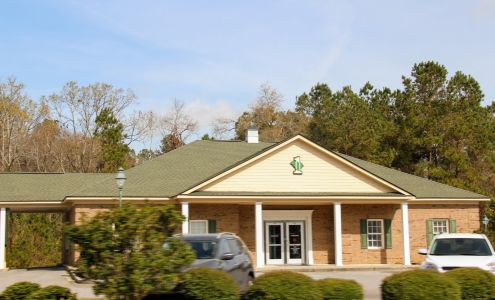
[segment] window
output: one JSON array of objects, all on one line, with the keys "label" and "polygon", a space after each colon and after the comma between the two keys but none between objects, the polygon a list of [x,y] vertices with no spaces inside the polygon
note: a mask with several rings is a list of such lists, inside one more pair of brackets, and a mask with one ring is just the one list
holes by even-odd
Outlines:
[{"label": "window", "polygon": [[227,239],[229,246],[230,249],[234,255],[242,254],[242,247],[239,247],[239,242],[235,239]]},{"label": "window", "polygon": [[435,235],[443,233],[449,233],[449,221],[446,219],[433,219],[432,222],[432,229],[433,235]]},{"label": "window", "polygon": [[204,234],[208,233],[208,221],[206,220],[190,220],[189,223],[190,229],[190,233],[193,234]]},{"label": "window", "polygon": [[379,249],[383,248],[383,220],[381,219],[368,219],[367,222],[367,232],[368,248],[371,249]]}]

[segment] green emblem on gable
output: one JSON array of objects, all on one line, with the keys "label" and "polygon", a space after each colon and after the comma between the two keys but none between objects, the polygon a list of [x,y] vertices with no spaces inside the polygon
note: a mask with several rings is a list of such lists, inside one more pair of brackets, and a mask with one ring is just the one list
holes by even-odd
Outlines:
[{"label": "green emblem on gable", "polygon": [[303,174],[302,169],[304,166],[304,165],[301,161],[301,160],[300,156],[295,156],[290,164],[294,169],[293,174],[296,175],[301,175]]}]

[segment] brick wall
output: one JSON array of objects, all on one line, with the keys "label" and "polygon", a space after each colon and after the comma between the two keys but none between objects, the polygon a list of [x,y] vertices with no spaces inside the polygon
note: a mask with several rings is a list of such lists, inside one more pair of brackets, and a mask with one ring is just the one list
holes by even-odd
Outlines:
[{"label": "brick wall", "polygon": [[426,220],[429,219],[436,218],[455,219],[457,232],[464,233],[471,233],[480,229],[480,212],[478,203],[471,204],[419,204],[409,205],[409,222],[410,236],[411,258],[412,263],[420,263],[424,260],[424,256],[417,254],[417,249],[422,248],[426,248],[427,244],[426,237]]},{"label": "brick wall", "polygon": [[[342,209],[343,264],[403,264],[402,249],[402,222],[400,205],[353,205],[343,204]],[[446,205],[438,204],[409,204],[409,210],[411,258],[413,263],[420,263],[425,258],[416,253],[417,249],[426,247],[426,220],[432,218],[456,219],[458,232],[472,232],[479,229],[480,220],[478,203],[473,204]],[[242,238],[251,252],[254,261],[256,260],[255,243],[254,205],[218,204],[190,204],[189,211],[191,220],[200,219],[204,220],[213,219],[217,221],[217,231],[226,231],[235,233]],[[334,264],[334,258],[333,205],[295,206],[282,206],[264,205],[262,210],[313,210],[312,220],[313,255],[315,264]],[[360,242],[360,219],[369,219],[367,218],[392,219],[392,249],[361,249]],[[71,209],[70,218],[72,224],[80,224],[83,217],[92,218],[97,212],[110,209],[111,205],[77,205]],[[75,250],[71,262],[79,256]],[[180,212],[180,204],[176,207]]]},{"label": "brick wall", "polygon": [[[342,232],[343,254],[343,261],[344,265],[349,264],[399,264],[403,262],[402,253],[403,249],[402,232],[402,221],[400,205],[366,205],[356,204],[354,205],[342,205]],[[360,219],[392,219],[391,227],[392,233],[392,249],[361,249],[360,234]]]}]

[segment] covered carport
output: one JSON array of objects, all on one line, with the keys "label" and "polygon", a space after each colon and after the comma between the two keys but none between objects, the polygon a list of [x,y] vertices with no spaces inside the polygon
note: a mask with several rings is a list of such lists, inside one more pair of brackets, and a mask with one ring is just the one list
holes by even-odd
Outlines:
[{"label": "covered carport", "polygon": [[[70,213],[72,208],[72,204],[64,200],[69,196],[77,193],[77,192],[86,188],[92,184],[109,178],[113,179],[114,174],[57,173],[0,173],[0,270],[9,268],[6,262],[7,254],[8,232],[9,216],[18,213],[57,213],[62,214],[64,223],[70,222]],[[69,261],[70,245],[66,239],[60,235],[61,243],[61,263],[65,263]]]}]

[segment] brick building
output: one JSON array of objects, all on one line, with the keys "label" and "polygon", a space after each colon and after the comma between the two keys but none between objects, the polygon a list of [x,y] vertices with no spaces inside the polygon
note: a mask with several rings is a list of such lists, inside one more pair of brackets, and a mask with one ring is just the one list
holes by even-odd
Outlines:
[{"label": "brick building", "polygon": [[[242,237],[251,251],[258,267],[269,265],[298,265],[331,264],[338,266],[354,264],[416,264],[422,260],[416,253],[416,248],[424,248],[435,234],[446,232],[472,232],[480,228],[480,203],[490,200],[485,196],[432,181],[327,150],[300,135],[276,144],[258,142],[257,131],[250,130],[247,141],[196,141],[126,171],[127,179],[123,194],[123,201],[137,203],[174,204],[187,218],[182,227],[182,233],[233,232]],[[79,223],[82,215],[91,215],[100,210],[115,207],[117,200],[114,174],[0,174],[0,245],[5,245],[6,220],[9,211],[63,211],[71,223]],[[65,242],[65,261],[71,262],[74,254],[70,252],[70,246]],[[0,269],[5,267],[5,247],[0,247]]]}]

